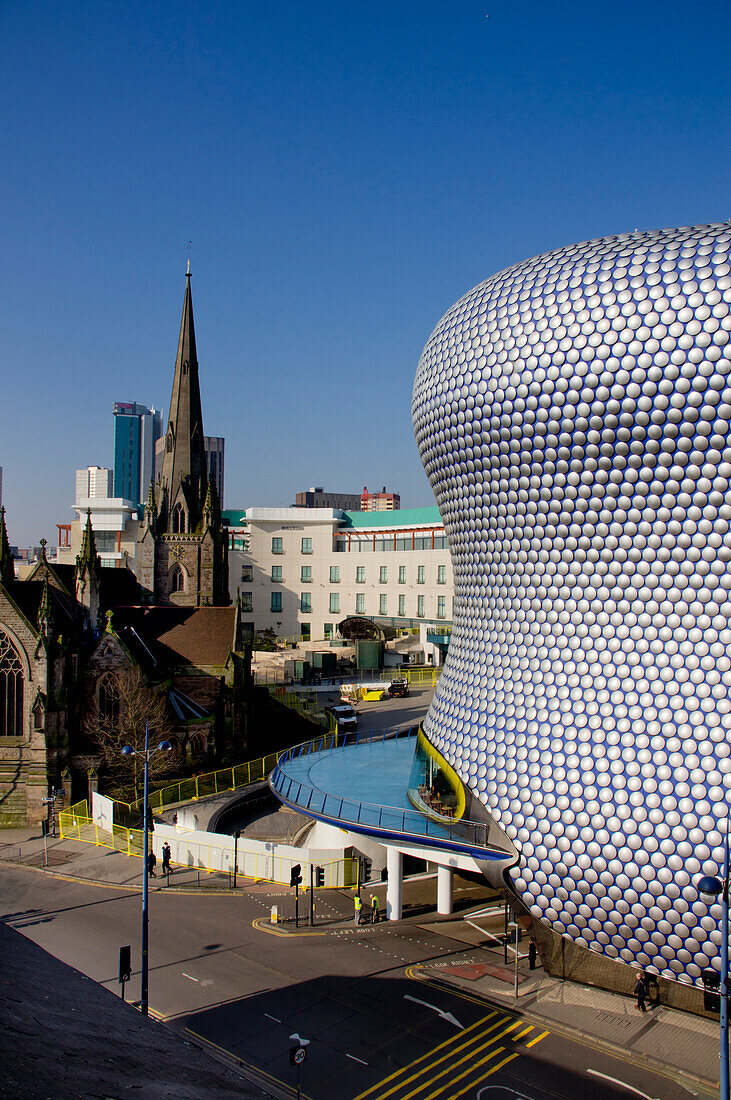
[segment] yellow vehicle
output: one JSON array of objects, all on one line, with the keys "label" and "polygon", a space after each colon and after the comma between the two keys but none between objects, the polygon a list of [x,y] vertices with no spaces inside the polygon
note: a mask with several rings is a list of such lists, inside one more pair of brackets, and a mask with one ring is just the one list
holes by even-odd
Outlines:
[{"label": "yellow vehicle", "polygon": [[376,689],[371,689],[364,691],[362,698],[364,702],[369,701],[380,701],[385,697],[386,693],[385,689],[380,688]]}]

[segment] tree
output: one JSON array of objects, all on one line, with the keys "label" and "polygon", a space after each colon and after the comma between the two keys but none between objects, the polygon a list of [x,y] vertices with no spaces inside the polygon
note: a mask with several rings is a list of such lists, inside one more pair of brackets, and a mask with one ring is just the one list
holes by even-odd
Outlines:
[{"label": "tree", "polygon": [[[98,683],[95,700],[85,722],[86,733],[100,753],[104,770],[118,783],[133,786],[135,800],[143,795],[145,732],[149,729],[148,740],[150,748],[155,748],[162,740],[170,739],[170,727],[167,717],[165,696],[154,691],[138,667],[104,674]],[[150,775],[165,775],[180,766],[180,752],[175,750],[153,753],[150,758]],[[130,756],[123,756],[121,750],[128,744],[136,751]]]},{"label": "tree", "polygon": [[256,651],[272,652],[276,651],[278,647],[277,642],[277,636],[272,628],[267,628],[256,633],[252,645],[252,649]]}]

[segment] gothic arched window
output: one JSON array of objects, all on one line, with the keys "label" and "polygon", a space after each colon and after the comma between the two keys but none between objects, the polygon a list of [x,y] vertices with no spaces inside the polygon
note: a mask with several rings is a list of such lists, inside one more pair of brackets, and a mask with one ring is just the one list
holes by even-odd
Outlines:
[{"label": "gothic arched window", "polygon": [[170,592],[172,593],[185,591],[185,578],[183,570],[179,565],[175,565],[171,573],[170,586]]},{"label": "gothic arched window", "polygon": [[7,635],[0,631],[0,736],[9,736],[20,737],[23,733],[23,671],[19,656]]},{"label": "gothic arched window", "polygon": [[119,695],[119,690],[116,678],[112,673],[107,673],[98,680],[98,707],[100,720],[105,726],[116,727],[119,721],[120,704]]},{"label": "gothic arched window", "polygon": [[185,533],[185,512],[182,504],[178,503],[173,510],[172,523],[172,529],[173,533]]}]

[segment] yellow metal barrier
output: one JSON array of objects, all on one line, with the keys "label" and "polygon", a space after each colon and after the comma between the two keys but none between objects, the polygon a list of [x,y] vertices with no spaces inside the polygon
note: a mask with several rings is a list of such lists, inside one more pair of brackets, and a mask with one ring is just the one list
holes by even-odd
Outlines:
[{"label": "yellow metal barrier", "polygon": [[407,678],[410,684],[422,686],[433,686],[437,683],[438,674],[442,670],[431,667],[426,668],[410,669],[393,669],[380,672],[380,680],[390,682],[398,678],[400,679]]},{"label": "yellow metal barrier", "polygon": [[[228,768],[185,779],[150,793],[148,801],[151,809],[155,810],[240,788],[265,779],[275,767],[280,753],[273,753],[265,757]],[[140,821],[142,798],[130,804],[114,800],[114,820],[132,827],[134,821]]]},{"label": "yellow metal barrier", "polygon": [[[73,806],[59,815],[60,838],[76,840],[120,852],[131,857],[142,857],[144,837],[142,831],[115,824],[111,833],[94,823],[89,814],[88,804],[84,801]],[[245,870],[239,869],[240,876],[251,881],[268,882],[285,885],[289,883],[293,858],[289,856],[276,856],[265,853],[244,855],[240,850],[239,866],[245,861]],[[176,864],[175,867],[197,871],[204,871],[208,874],[218,873],[227,874],[229,869],[221,867],[221,840],[207,844],[195,843],[195,858],[191,855],[189,864]],[[347,856],[340,860],[332,860],[320,865],[331,868],[331,873],[325,875],[328,882],[336,882],[346,887],[356,883],[358,862],[356,858]],[[343,867],[342,879],[334,869],[341,863]],[[310,885],[307,880],[303,885],[304,890]]]}]

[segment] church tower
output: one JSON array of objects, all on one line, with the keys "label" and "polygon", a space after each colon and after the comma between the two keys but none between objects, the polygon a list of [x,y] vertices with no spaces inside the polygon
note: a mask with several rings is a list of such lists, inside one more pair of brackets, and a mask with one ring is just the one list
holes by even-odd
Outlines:
[{"label": "church tower", "polygon": [[156,487],[150,486],[139,538],[139,581],[151,594],[154,604],[172,604],[180,606],[220,606],[229,604],[227,540],[221,522],[221,511],[215,487],[207,472],[191,289],[191,272],[188,264],[186,284],[161,474]]}]

